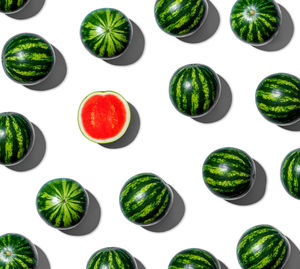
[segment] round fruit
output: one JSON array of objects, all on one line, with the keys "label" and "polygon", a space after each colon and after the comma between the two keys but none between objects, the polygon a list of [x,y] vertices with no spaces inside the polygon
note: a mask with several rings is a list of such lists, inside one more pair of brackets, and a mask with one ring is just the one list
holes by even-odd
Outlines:
[{"label": "round fruit", "polygon": [[270,121],[278,125],[288,125],[292,124],[296,122],[300,119],[300,80],[296,77],[290,74],[278,73],[279,74],[274,74],[266,78],[261,82],[256,91],[256,103],[259,110],[264,117]]},{"label": "round fruit", "polygon": [[82,23],[81,28],[81,39],[85,47],[94,55],[100,58],[106,59],[110,59],[118,57],[122,55],[128,47],[132,37],[132,28],[130,20],[121,12],[115,9],[109,8],[102,8],[94,11],[87,15]]},{"label": "round fruit", "polygon": [[109,248],[105,248],[100,250],[93,254],[89,261],[87,265],[87,269],[137,269],[137,266],[134,258],[125,250],[120,248],[111,247]]},{"label": "round fruit", "polygon": [[58,178],[60,179],[55,179],[48,182],[41,188],[37,196],[37,209],[41,217],[51,226],[62,230],[72,228],[78,225],[82,221],[86,214],[88,205],[88,196],[84,188],[77,182],[71,179],[63,178]]},{"label": "round fruit", "polygon": [[51,45],[45,40],[39,36],[34,34],[29,33],[25,33],[12,37],[5,45],[2,54],[2,61],[4,69],[7,75],[13,80],[24,85],[32,85],[37,84],[44,80],[48,76],[51,71],[54,64],[55,58],[54,52]]},{"label": "round fruit", "polygon": [[262,269],[282,269],[288,259],[290,252],[290,245],[286,237],[273,227],[268,225],[259,225],[252,228],[245,232],[238,243],[237,250],[238,261],[243,269],[257,268]]},{"label": "round fruit", "polygon": [[187,249],[180,252],[174,256],[170,263],[168,268],[171,269],[220,269],[220,265],[219,262],[213,255],[206,251],[201,249],[191,248],[193,249]]},{"label": "round fruit", "polygon": [[21,235],[17,234],[8,233],[0,237],[0,269],[32,269],[36,268],[38,256],[37,251],[34,245],[27,239]]},{"label": "round fruit", "polygon": [[7,166],[16,164],[24,160],[28,155],[32,149],[34,141],[34,130],[32,124],[22,115],[17,113],[11,112],[7,112],[3,113],[0,113],[0,163]]},{"label": "round fruit", "polygon": [[183,0],[179,1],[171,0],[157,0],[155,7],[155,14],[156,20],[160,28],[167,33],[177,37],[182,37],[190,35],[194,33],[198,29],[199,29],[205,20],[208,12],[208,6],[206,0]]},{"label": "round fruit", "polygon": [[222,148],[215,151],[208,156],[204,163],[203,168],[203,177],[206,185],[214,194],[227,200],[237,199],[242,197],[246,195],[250,190],[253,185],[255,178],[255,165],[252,159],[244,152],[238,149],[234,148]]},{"label": "round fruit", "polygon": [[125,133],[129,125],[131,115],[129,106],[127,102],[120,94],[110,91],[99,92],[94,92],[87,96],[82,102],[79,108],[78,115],[78,121],[79,127],[84,136],[93,142],[101,144],[111,143],[122,137]]},{"label": "round fruit", "polygon": [[173,199],[173,194],[170,188],[162,179],[155,175],[151,173],[143,173],[135,176],[128,180],[122,190],[120,194],[120,203],[121,209],[125,217],[132,222],[139,225],[143,226],[152,225],[160,221],[168,212],[171,207]]},{"label": "round fruit", "polygon": [[198,117],[202,116],[206,114],[212,110],[216,104],[220,95],[220,90],[221,90],[219,78],[217,74],[210,68],[204,65],[196,64],[191,64],[182,67],[176,71],[172,78],[170,82],[169,92],[170,98],[173,104],[178,111],[187,116],[194,117]]},{"label": "round fruit", "polygon": [[0,12],[8,14],[11,14],[19,11],[25,7],[30,0],[0,0]]},{"label": "round fruit", "polygon": [[231,26],[233,31],[239,39],[248,43],[252,45],[257,46],[263,45],[269,43],[275,37],[278,32],[281,22],[281,14],[280,9],[276,2],[272,0],[238,0],[235,4],[232,10],[230,20],[231,18]]}]

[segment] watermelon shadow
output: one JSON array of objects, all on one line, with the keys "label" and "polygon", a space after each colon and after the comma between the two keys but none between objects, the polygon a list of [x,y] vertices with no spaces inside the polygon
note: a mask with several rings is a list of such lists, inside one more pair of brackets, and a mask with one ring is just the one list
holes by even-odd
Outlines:
[{"label": "watermelon shadow", "polygon": [[106,62],[113,65],[121,66],[125,66],[133,64],[139,60],[142,56],[144,51],[145,45],[145,38],[141,30],[137,24],[131,20],[130,21],[132,25],[132,33],[133,31],[132,39],[128,47],[124,53],[119,57],[114,59],[108,60],[103,60]]},{"label": "watermelon shadow", "polygon": [[284,269],[299,269],[300,265],[300,252],[296,245],[294,244],[292,240],[288,238],[291,247],[291,251],[290,256],[286,264],[283,268]]},{"label": "watermelon shadow", "polygon": [[142,262],[138,259],[134,257],[137,267],[137,269],[146,269]]},{"label": "watermelon shadow", "polygon": [[196,118],[192,118],[196,121],[203,123],[212,123],[220,120],[225,117],[228,112],[230,109],[232,102],[232,93],[229,85],[225,79],[222,76],[218,75],[219,79],[220,79],[221,89],[220,96],[218,101],[216,105],[210,112],[205,115],[201,117]]},{"label": "watermelon shadow", "polygon": [[27,157],[22,162],[15,165],[9,166],[6,167],[10,169],[19,172],[27,171],[32,169],[36,167],[40,164],[44,157],[46,150],[46,141],[44,136],[42,132],[36,125],[32,123],[34,129],[35,135],[35,139],[32,150],[31,151]]},{"label": "watermelon shadow", "polygon": [[158,223],[150,226],[146,226],[142,228],[152,232],[157,232],[157,233],[169,231],[177,226],[183,218],[185,213],[185,204],[182,198],[173,187],[169,185],[173,192],[173,203],[171,208],[167,215]]},{"label": "watermelon shadow", "polygon": [[38,263],[36,267],[36,269],[49,269],[51,268],[50,263],[46,255],[42,249],[36,245],[35,246],[37,250],[38,256]]},{"label": "watermelon shadow", "polygon": [[43,7],[45,3],[45,0],[29,0],[29,1],[24,8],[17,12],[12,14],[7,14],[7,16],[8,16],[15,19],[22,20],[27,19],[33,17],[38,14]]},{"label": "watermelon shadow", "polygon": [[241,198],[236,200],[231,200],[227,202],[229,202],[236,205],[245,206],[253,204],[258,202],[264,197],[266,189],[267,180],[267,176],[265,171],[263,167],[255,160],[254,161],[256,169],[255,180],[255,182],[247,195]]},{"label": "watermelon shadow", "polygon": [[220,17],[219,13],[217,9],[211,1],[207,0],[208,6],[208,12],[207,17],[205,21],[202,26],[191,35],[186,37],[178,37],[178,39],[184,42],[192,44],[204,42],[205,41],[212,37],[217,31],[219,27],[220,23]]},{"label": "watermelon shadow", "polygon": [[140,127],[140,118],[138,112],[134,106],[130,103],[128,102],[130,109],[131,114],[131,118],[129,126],[127,130],[123,136],[115,142],[106,144],[98,144],[106,148],[115,149],[125,147],[132,143],[135,139],[138,134]]},{"label": "watermelon shadow", "polygon": [[83,220],[79,224],[79,225],[71,229],[65,230],[59,230],[62,232],[69,235],[77,236],[81,236],[89,234],[93,232],[98,226],[100,221],[101,215],[101,208],[97,200],[92,193],[87,190],[85,191],[87,192],[89,199],[89,204],[86,215]]},{"label": "watermelon shadow", "polygon": [[228,269],[228,268],[223,262],[219,260],[220,265],[220,269]]},{"label": "watermelon shadow", "polygon": [[300,131],[300,120],[290,125],[286,126],[278,126],[286,130],[291,131],[297,132]]},{"label": "watermelon shadow", "polygon": [[272,52],[270,51],[277,51],[282,49],[288,45],[292,39],[294,34],[294,24],[291,16],[289,13],[283,6],[279,5],[282,15],[282,23],[280,27],[277,35],[271,42],[267,44],[262,46],[258,46],[254,47],[260,50]]}]

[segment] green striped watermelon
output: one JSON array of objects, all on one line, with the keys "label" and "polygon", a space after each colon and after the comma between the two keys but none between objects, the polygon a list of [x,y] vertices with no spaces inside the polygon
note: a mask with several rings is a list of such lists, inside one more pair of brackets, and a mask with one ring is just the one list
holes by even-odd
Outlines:
[{"label": "green striped watermelon", "polygon": [[193,248],[191,249],[187,249],[180,252],[174,256],[169,265],[168,269],[221,269],[219,261],[210,253],[204,250],[200,249]]},{"label": "green striped watermelon", "polygon": [[0,12],[2,12],[8,14],[14,13],[19,11],[27,5],[27,3],[31,0],[0,0]]},{"label": "green striped watermelon", "polygon": [[121,248],[111,247],[107,248],[104,248],[94,253],[88,262],[87,267],[87,269],[121,269],[137,269],[137,266],[135,260],[131,255],[130,253],[125,250]]},{"label": "green striped watermelon", "polygon": [[8,233],[0,237],[0,269],[32,269],[36,268],[38,256],[37,251],[34,245],[27,239],[23,235]]},{"label": "green striped watermelon", "polygon": [[237,252],[238,260],[240,264],[243,269],[281,269],[287,261],[290,253],[290,245],[286,237],[273,227],[269,225],[260,225],[253,227],[244,233],[239,242],[237,248]]},{"label": "green striped watermelon", "polygon": [[201,27],[206,18],[208,11],[208,6],[206,0],[157,0],[155,6],[155,14],[156,20],[160,28],[167,33],[178,37],[182,37],[190,35],[194,33],[197,29]]},{"label": "green striped watermelon", "polygon": [[207,66],[198,64],[192,64],[181,67],[177,70],[173,76],[170,82],[169,91],[170,98],[173,104],[178,111],[187,116],[194,117],[198,117],[202,116],[211,111],[216,104],[220,95],[220,90],[221,90],[219,78],[217,74],[213,70]]},{"label": "green striped watermelon", "polygon": [[277,35],[281,22],[281,13],[279,7],[275,1],[271,0],[238,0],[235,4],[232,10],[230,18],[231,23],[231,27],[233,31],[239,39],[248,43],[255,46],[263,45],[269,43]]},{"label": "green striped watermelon", "polygon": [[41,217],[50,225],[55,228],[62,229],[69,229],[74,227],[80,223],[86,215],[88,204],[88,196],[84,188],[77,182],[71,179],[64,178],[60,178],[49,181],[45,184],[38,193],[36,202],[37,204],[37,209]]},{"label": "green striped watermelon", "polygon": [[244,152],[238,149],[234,148],[222,148],[215,151],[208,156],[203,165],[203,175],[204,181],[207,186],[214,194],[227,200],[237,199],[242,197],[246,195],[250,190],[254,182],[255,178],[255,165],[252,159]]},{"label": "green striped watermelon", "polygon": [[130,20],[121,12],[115,9],[109,8],[102,8],[94,11],[87,15],[81,25],[81,39],[85,47],[94,55],[100,58],[106,59],[110,59],[118,57],[122,55],[128,47],[132,37],[132,28]]},{"label": "green striped watermelon", "polygon": [[16,164],[24,160],[30,152],[33,146],[34,140],[34,130],[32,124],[22,115],[17,113],[11,112],[7,112],[3,113],[0,113],[0,163],[7,166]]},{"label": "green striped watermelon", "polygon": [[168,212],[171,207],[173,199],[173,195],[172,191],[168,185],[160,178],[154,174],[150,173],[143,173],[135,176],[131,178],[127,181],[120,194],[120,203],[121,209],[125,217],[132,222],[139,225],[143,226],[152,225],[160,221]]},{"label": "green striped watermelon", "polygon": [[54,64],[55,58],[54,52],[51,45],[45,40],[41,37],[35,34],[28,33],[24,33],[15,36],[8,41],[5,45],[2,54],[2,61],[4,69],[7,75],[13,80],[24,85],[31,85],[38,84],[48,76],[51,71]]},{"label": "green striped watermelon", "polygon": [[259,110],[264,117],[270,121],[278,125],[288,125],[292,124],[296,122],[300,119],[300,80],[296,77],[292,75],[283,73],[277,73],[279,74],[274,74],[264,79],[259,85],[256,91],[256,103]]}]

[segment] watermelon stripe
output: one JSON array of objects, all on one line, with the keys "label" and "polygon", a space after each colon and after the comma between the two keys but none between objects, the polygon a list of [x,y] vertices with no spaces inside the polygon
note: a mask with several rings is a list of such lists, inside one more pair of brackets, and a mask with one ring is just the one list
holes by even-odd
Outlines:
[{"label": "watermelon stripe", "polygon": [[21,9],[27,4],[28,0],[0,0],[0,12],[7,13],[13,13],[20,10]]}]

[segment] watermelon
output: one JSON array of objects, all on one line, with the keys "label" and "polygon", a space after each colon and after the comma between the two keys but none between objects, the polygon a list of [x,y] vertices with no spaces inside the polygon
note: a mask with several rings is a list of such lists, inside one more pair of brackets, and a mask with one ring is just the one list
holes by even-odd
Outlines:
[{"label": "watermelon", "polygon": [[24,33],[15,36],[8,41],[5,45],[2,54],[2,61],[4,69],[7,75],[13,80],[18,83],[25,85],[32,85],[37,84],[46,79],[51,71],[54,64],[55,58],[54,52],[52,46],[45,40],[41,37],[35,34],[28,33]]},{"label": "watermelon", "polygon": [[278,125],[290,125],[296,123],[300,118],[300,80],[296,77],[292,75],[283,73],[277,73],[279,74],[274,74],[264,79],[259,85],[256,91],[256,104],[259,110],[264,117],[268,120]]},{"label": "watermelon", "polygon": [[204,250],[195,248],[191,248],[193,249],[187,249],[180,252],[174,256],[170,263],[168,267],[168,269],[221,269],[219,261],[210,253]]},{"label": "watermelon", "polygon": [[162,30],[167,33],[174,36],[179,37],[184,37],[192,34],[201,27],[205,20],[207,16],[208,10],[208,6],[206,0],[157,0],[155,6],[155,16],[157,23]]},{"label": "watermelon", "polygon": [[120,196],[120,204],[122,212],[127,219],[132,222],[139,225],[143,226],[147,226],[155,224],[162,220],[162,218],[166,216],[168,212],[171,207],[173,200],[173,194],[171,188],[160,178],[154,174],[150,173],[143,173],[135,176],[129,179],[124,186],[121,191]]},{"label": "watermelon", "polygon": [[0,163],[7,166],[16,164],[24,160],[28,155],[32,149],[34,141],[34,130],[32,124],[22,115],[17,113],[11,112],[7,112],[3,113],[0,113]]},{"label": "watermelon", "polygon": [[81,39],[84,45],[88,51],[97,57],[105,59],[111,59],[116,58],[122,55],[128,47],[132,37],[132,26],[130,20],[121,12],[115,9],[109,8],[103,8],[94,11],[88,14],[84,20],[81,25]]},{"label": "watermelon", "polygon": [[290,252],[290,245],[286,237],[273,227],[269,225],[260,225],[253,227],[244,233],[239,242],[237,248],[237,254],[240,265],[243,269],[280,269],[284,266],[288,259]]},{"label": "watermelon", "polygon": [[204,181],[207,186],[211,192],[218,196],[227,200],[231,200],[240,198],[246,195],[250,190],[255,180],[255,165],[251,157],[241,150],[234,148],[222,148],[215,151],[208,156],[203,165],[203,175]]},{"label": "watermelon", "polygon": [[107,247],[109,248],[104,248],[94,253],[88,262],[87,267],[87,269],[105,269],[137,269],[136,261],[135,260],[131,255],[130,253],[125,250],[121,248],[111,247]]},{"label": "watermelon", "polygon": [[281,12],[279,7],[275,1],[271,0],[238,0],[233,7],[230,18],[231,26],[232,30],[239,39],[248,43],[254,46],[258,46],[266,44],[272,41],[277,34],[281,23]]},{"label": "watermelon", "polygon": [[37,208],[38,212],[43,219],[51,226],[60,230],[73,228],[79,224],[82,221],[86,214],[88,205],[88,196],[84,188],[77,182],[71,179],[63,178],[59,178],[50,181],[43,185],[38,194],[36,200]]},{"label": "watermelon", "polygon": [[208,113],[213,109],[217,102],[219,98],[220,94],[220,81],[218,76],[212,69],[207,66],[198,64],[189,64],[178,69],[175,73],[171,79],[169,89],[169,93],[171,101],[177,110],[183,114],[187,116],[194,117],[198,117],[203,116]]},{"label": "watermelon", "polygon": [[4,235],[0,236],[0,269],[32,269],[36,268],[38,256],[37,251],[34,245],[27,239],[23,235],[9,233]]},{"label": "watermelon", "polygon": [[131,115],[129,106],[126,100],[118,93],[110,91],[97,91],[99,92],[94,92],[87,96],[82,102],[79,108],[78,115],[78,122],[80,130],[86,138],[96,143],[102,144],[111,143],[122,137],[125,133],[129,125]]},{"label": "watermelon", "polygon": [[0,12],[8,14],[11,14],[19,11],[25,7],[30,0],[0,0]]}]

